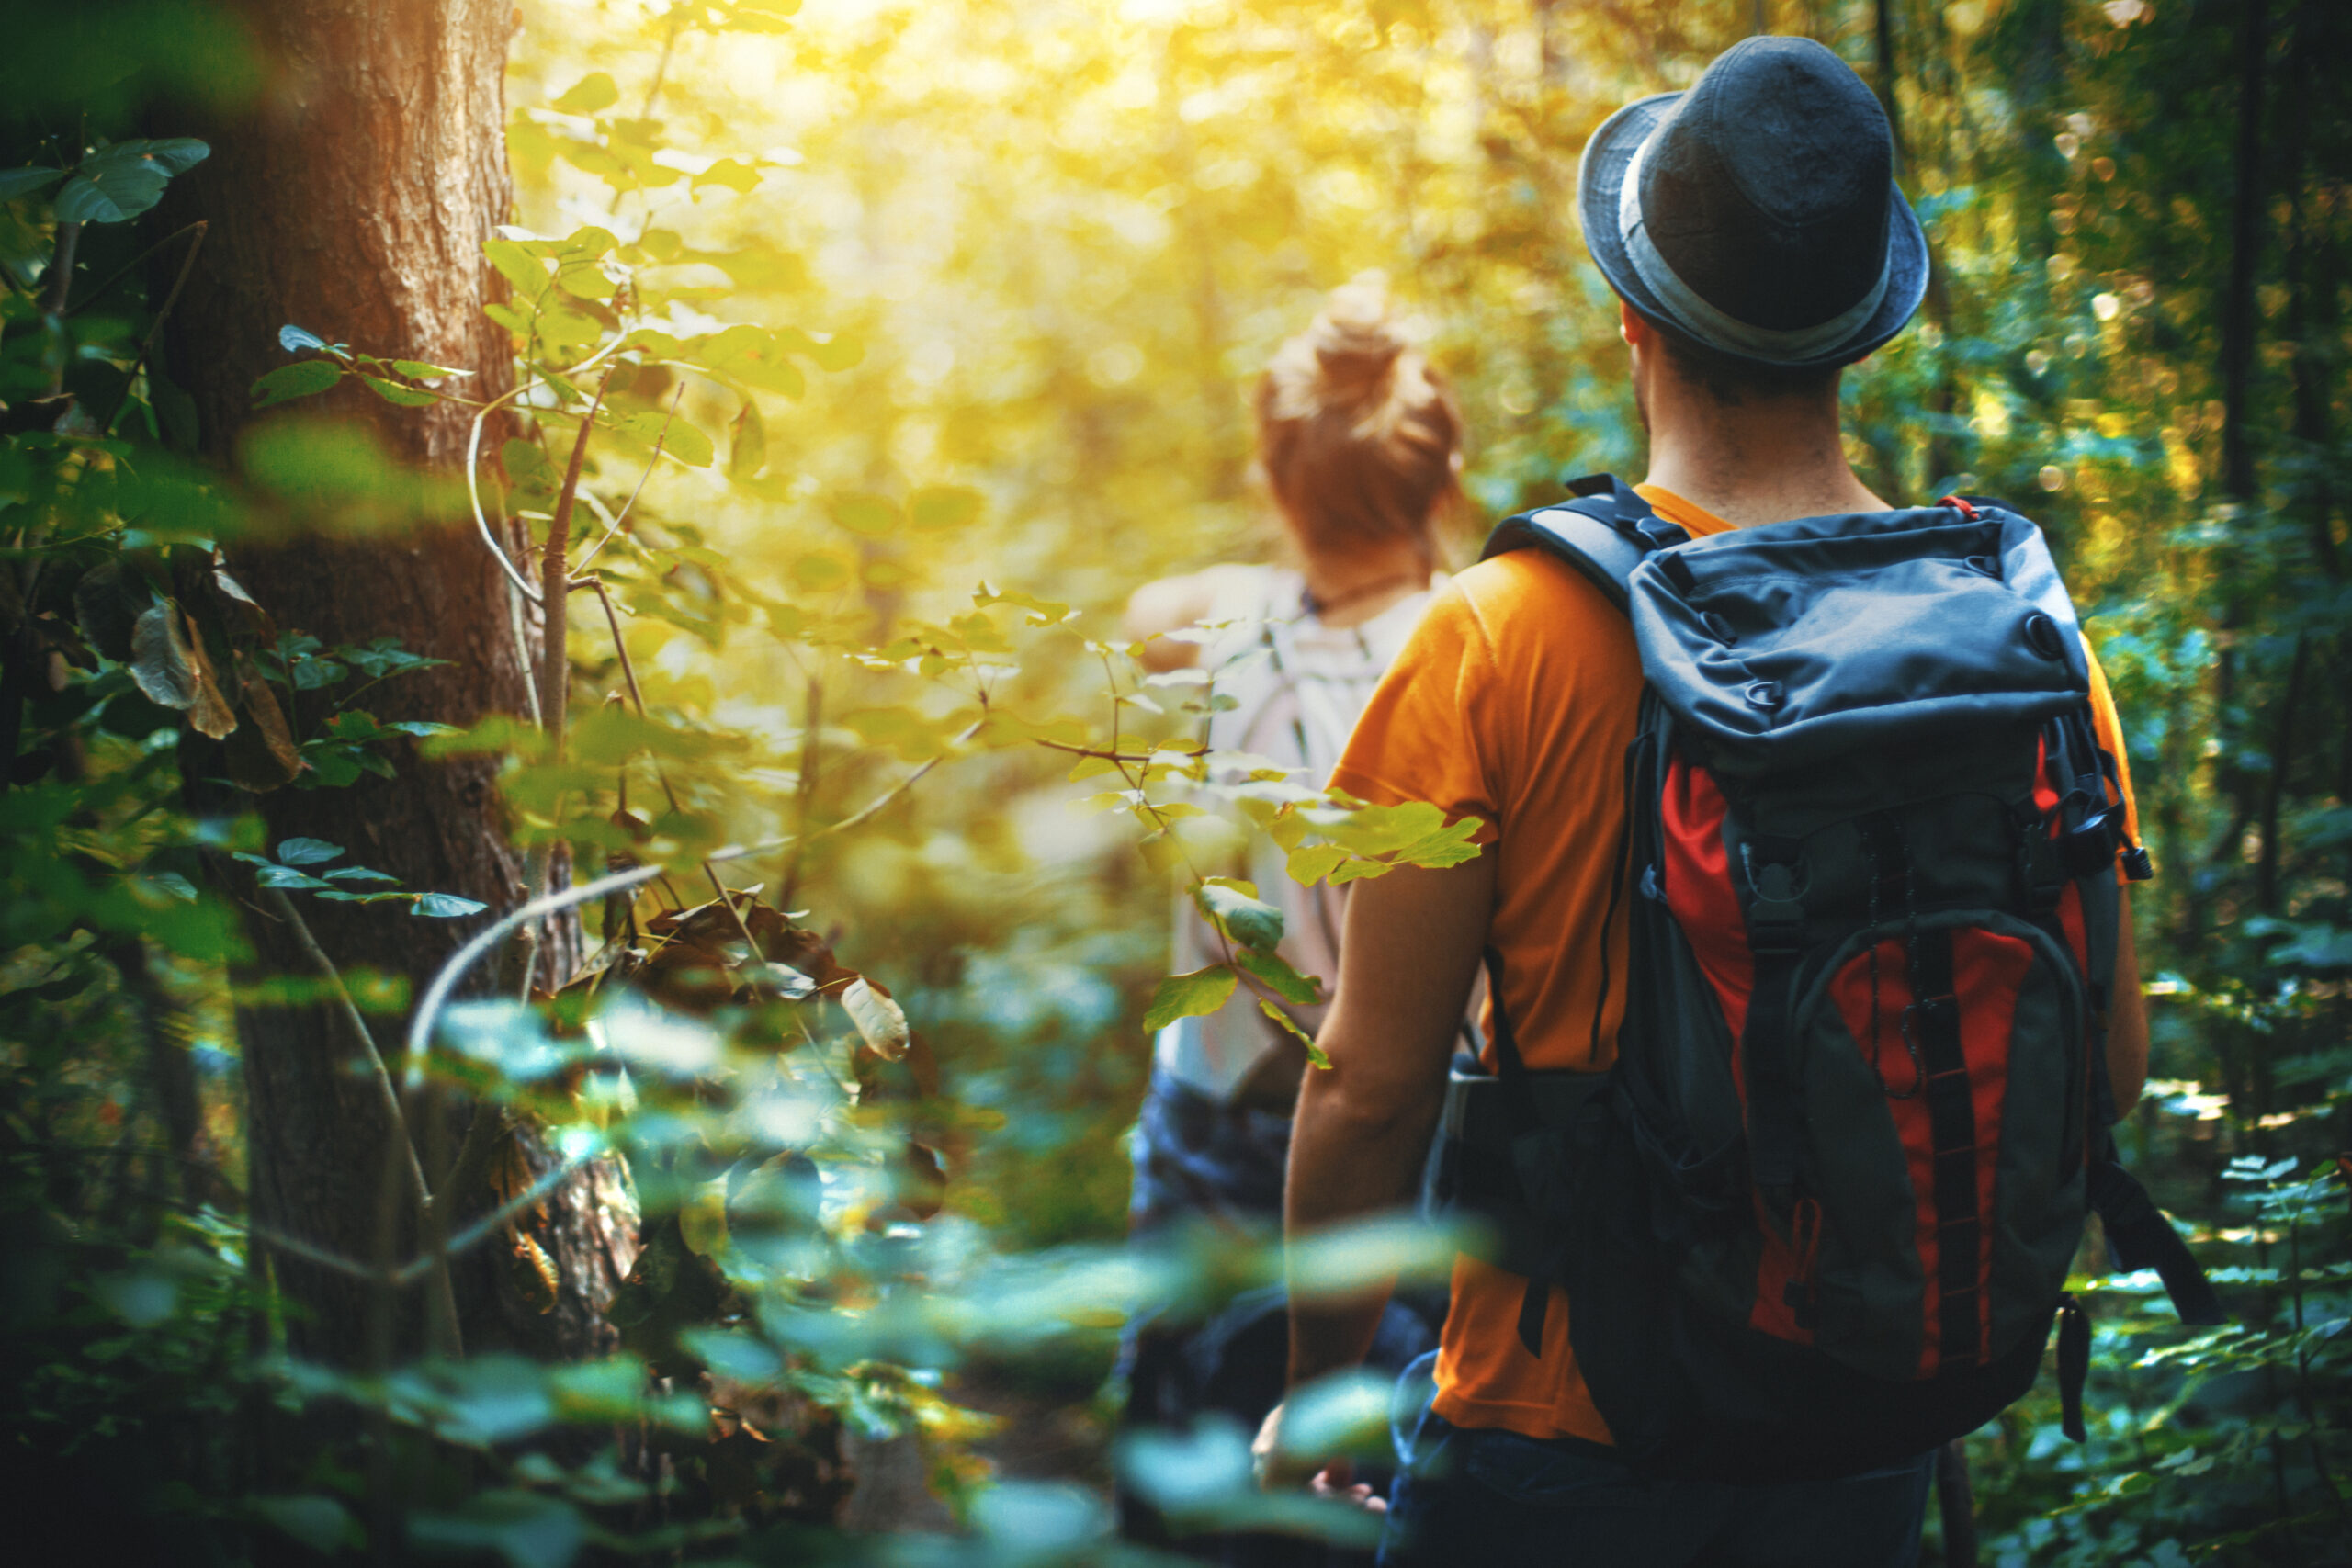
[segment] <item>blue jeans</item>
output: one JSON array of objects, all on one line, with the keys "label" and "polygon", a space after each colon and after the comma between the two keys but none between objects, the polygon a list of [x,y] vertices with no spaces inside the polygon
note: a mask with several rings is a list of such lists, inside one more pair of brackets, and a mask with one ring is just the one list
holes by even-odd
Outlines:
[{"label": "blue jeans", "polygon": [[1917,1559],[1934,1455],[1834,1482],[1744,1485],[1641,1478],[1598,1444],[1534,1439],[1504,1430],[1457,1428],[1430,1409],[1431,1357],[1423,1359],[1400,1382],[1396,1434],[1400,1461],[1379,1559],[1382,1568],[1516,1568],[1520,1563],[1567,1568],[1908,1568]]}]

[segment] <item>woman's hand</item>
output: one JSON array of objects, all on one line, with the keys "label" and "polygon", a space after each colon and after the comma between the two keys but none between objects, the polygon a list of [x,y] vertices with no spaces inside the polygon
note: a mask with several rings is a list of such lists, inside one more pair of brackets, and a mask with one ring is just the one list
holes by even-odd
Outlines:
[{"label": "woman's hand", "polygon": [[1351,1461],[1338,1459],[1303,1462],[1283,1453],[1280,1440],[1280,1427],[1286,1407],[1279,1404],[1267,1416],[1252,1444],[1253,1472],[1261,1491],[1294,1489],[1302,1483],[1316,1497],[1345,1502],[1373,1514],[1385,1513],[1388,1503],[1367,1483],[1354,1482]]}]

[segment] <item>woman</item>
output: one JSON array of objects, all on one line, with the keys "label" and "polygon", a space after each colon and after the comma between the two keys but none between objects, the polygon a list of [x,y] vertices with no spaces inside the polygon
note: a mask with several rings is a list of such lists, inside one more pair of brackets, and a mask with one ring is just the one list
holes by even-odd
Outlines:
[{"label": "woman", "polygon": [[[1260,464],[1295,565],[1224,565],[1145,585],[1129,601],[1128,627],[1156,671],[1199,664],[1214,698],[1204,737],[1211,749],[1272,761],[1321,788],[1372,691],[1414,626],[1435,584],[1440,530],[1461,510],[1462,419],[1443,378],[1408,343],[1376,277],[1337,289],[1306,331],[1280,347],[1254,397]],[[1138,1122],[1131,1228],[1139,1237],[1190,1218],[1269,1232],[1278,1229],[1291,1115],[1306,1061],[1304,1046],[1261,1011],[1247,987],[1214,1014],[1177,1021],[1156,1036],[1153,1075]],[[1283,1304],[1279,1288],[1245,1294],[1206,1324],[1149,1323],[1129,1352],[1128,1424],[1179,1425],[1219,1410],[1250,1431],[1283,1394],[1286,1350]],[[1303,974],[1335,978],[1343,894],[1291,881],[1279,849],[1260,840],[1237,873],[1284,914],[1281,954]],[[1176,1544],[1229,1562],[1285,1563],[1319,1560],[1320,1549],[1276,1537],[1194,1538]],[[1384,1321],[1373,1360],[1397,1368],[1434,1340],[1435,1321],[1399,1303]],[[1173,968],[1183,973],[1224,959],[1216,936],[1186,898],[1179,901]],[[1132,1535],[1164,1540],[1151,1508],[1130,1496],[1124,1510]],[[1285,1007],[1309,1034],[1320,1024],[1323,1009]],[[1205,627],[1193,641],[1165,634]]]}]

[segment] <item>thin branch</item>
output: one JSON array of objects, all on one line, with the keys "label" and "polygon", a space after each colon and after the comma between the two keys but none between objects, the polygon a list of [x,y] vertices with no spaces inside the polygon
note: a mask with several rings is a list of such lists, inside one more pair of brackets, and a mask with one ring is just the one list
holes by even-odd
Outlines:
[{"label": "thin branch", "polygon": [[1148,763],[1156,757],[1164,753],[1198,757],[1205,754],[1208,750],[1205,746],[1188,750],[1183,745],[1175,743],[1159,746],[1151,753],[1131,753],[1084,747],[1033,737],[1034,743],[1045,748],[1080,757],[1100,759],[1118,763]]},{"label": "thin branch", "polygon": [[518,569],[492,533],[481,502],[478,473],[481,435],[487,419],[503,404],[518,396],[526,389],[520,385],[484,405],[472,421],[468,446],[466,472],[472,513],[482,540],[497,560],[513,585],[532,603],[542,603],[539,592]]},{"label": "thin branch", "polygon": [[[466,942],[437,972],[412,1018],[406,1043],[406,1071],[412,1085],[420,1083],[430,1051],[433,1031],[454,989],[468,971],[516,927],[611,893],[640,886],[664,874],[665,866],[657,863],[634,867],[564,890],[537,897],[495,920]],[[725,858],[729,852],[723,851],[713,859]]]},{"label": "thin branch", "polygon": [[[611,596],[601,577],[591,576],[583,584],[593,588],[602,604],[632,704],[639,720],[646,720],[648,714],[630,654],[627,649]],[[719,902],[732,919],[752,961],[763,961],[765,956],[741,910],[733,903],[730,890],[725,886],[707,860],[701,866]],[[683,814],[683,807],[658,758],[650,758],[659,783],[673,813]]]},{"label": "thin branch", "polygon": [[[44,301],[44,312],[54,320],[62,320],[69,299],[74,259],[84,225],[78,221],[57,223],[51,267],[51,276],[46,280],[49,298]],[[52,372],[45,396],[55,397],[63,390],[65,365],[62,360]]]},{"label": "thin branch", "polygon": [[[682,399],[684,387],[683,379],[676,390],[647,466],[620,512],[607,519],[608,526],[605,535],[574,565],[574,575],[583,570],[598,553],[619,533],[655,468],[666,446],[666,441]],[[601,512],[601,505],[590,496],[591,502]]]},{"label": "thin branch", "polygon": [[609,367],[601,379],[590,406],[582,419],[551,519],[541,570],[544,624],[539,696],[544,728],[553,757],[561,758],[570,675],[566,609],[569,577],[568,555],[570,523],[596,415],[601,409],[613,374]]},{"label": "thin branch", "polygon": [[208,228],[208,220],[190,223],[154,243],[121,266],[100,284],[61,313],[68,319],[77,316],[93,305],[117,283],[142,263],[171,243],[192,231],[200,233]]},{"label": "thin branch", "polygon": [[570,1156],[533,1182],[530,1186],[449,1237],[440,1256],[420,1255],[392,1270],[391,1277],[395,1284],[409,1285],[449,1258],[469,1251],[523,1213],[539,1202],[605,1151],[600,1146]]},{"label": "thin branch", "polygon": [[[805,841],[812,841],[862,824],[885,809],[944,760],[947,754],[944,752],[924,761],[862,808],[849,816],[806,835]],[[962,744],[976,737],[986,722],[985,715],[950,740],[951,747]]]},{"label": "thin branch", "polygon": [[[110,435],[130,400],[132,387],[146,367],[166,318],[177,301],[193,269],[209,226],[206,220],[198,220],[180,232],[194,231],[194,236],[172,287],[155,315],[124,385],[124,389],[101,434]],[[149,403],[153,408],[153,395],[150,388]]]},{"label": "thin branch", "polygon": [[[334,1009],[359,1050],[388,1120],[387,1136],[395,1142],[388,1151],[388,1174],[392,1184],[403,1183],[420,1227],[430,1235],[433,1199],[407,1127],[401,1103],[379,1052],[334,962],[318,942],[290,898],[278,887],[258,889],[276,915],[286,924],[298,947],[327,983],[335,1003]],[[436,1351],[455,1357],[463,1355],[462,1341],[449,1278],[446,1267],[437,1273],[428,1303],[428,1333]]]},{"label": "thin branch", "polygon": [[806,846],[811,838],[808,823],[818,780],[819,739],[822,714],[822,682],[818,673],[811,671],[808,677],[797,788],[796,831],[791,840],[791,853],[779,886],[776,906],[779,909],[790,909],[801,877]]}]

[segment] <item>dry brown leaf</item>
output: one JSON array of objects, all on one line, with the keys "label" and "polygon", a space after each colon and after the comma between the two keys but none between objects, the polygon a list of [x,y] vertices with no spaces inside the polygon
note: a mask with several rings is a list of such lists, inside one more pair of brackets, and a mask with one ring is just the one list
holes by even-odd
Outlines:
[{"label": "dry brown leaf", "polygon": [[868,1048],[886,1060],[896,1062],[905,1055],[910,1032],[902,1010],[884,988],[860,975],[840,992],[841,1001]]},{"label": "dry brown leaf", "polygon": [[234,655],[233,670],[239,684],[238,704],[247,719],[227,741],[227,761],[231,777],[243,787],[262,793],[291,782],[304,765],[281,707],[252,660],[242,651]]},{"label": "dry brown leaf", "polygon": [[512,1273],[519,1292],[535,1310],[543,1314],[551,1313],[559,1303],[560,1277],[554,1262],[542,1247],[526,1232],[517,1229],[514,1234],[513,1257],[514,1264]]},{"label": "dry brown leaf", "polygon": [[189,725],[211,739],[223,739],[236,728],[236,719],[220,689],[199,636],[175,603],[166,599],[151,605],[134,623],[132,633],[133,660],[130,670],[135,683],[153,702],[187,714]]},{"label": "dry brown leaf", "polygon": [[187,659],[195,675],[195,699],[188,710],[188,721],[198,732],[217,740],[224,739],[238,728],[237,718],[221,691],[198,626],[184,612],[176,612],[183,628]]}]

